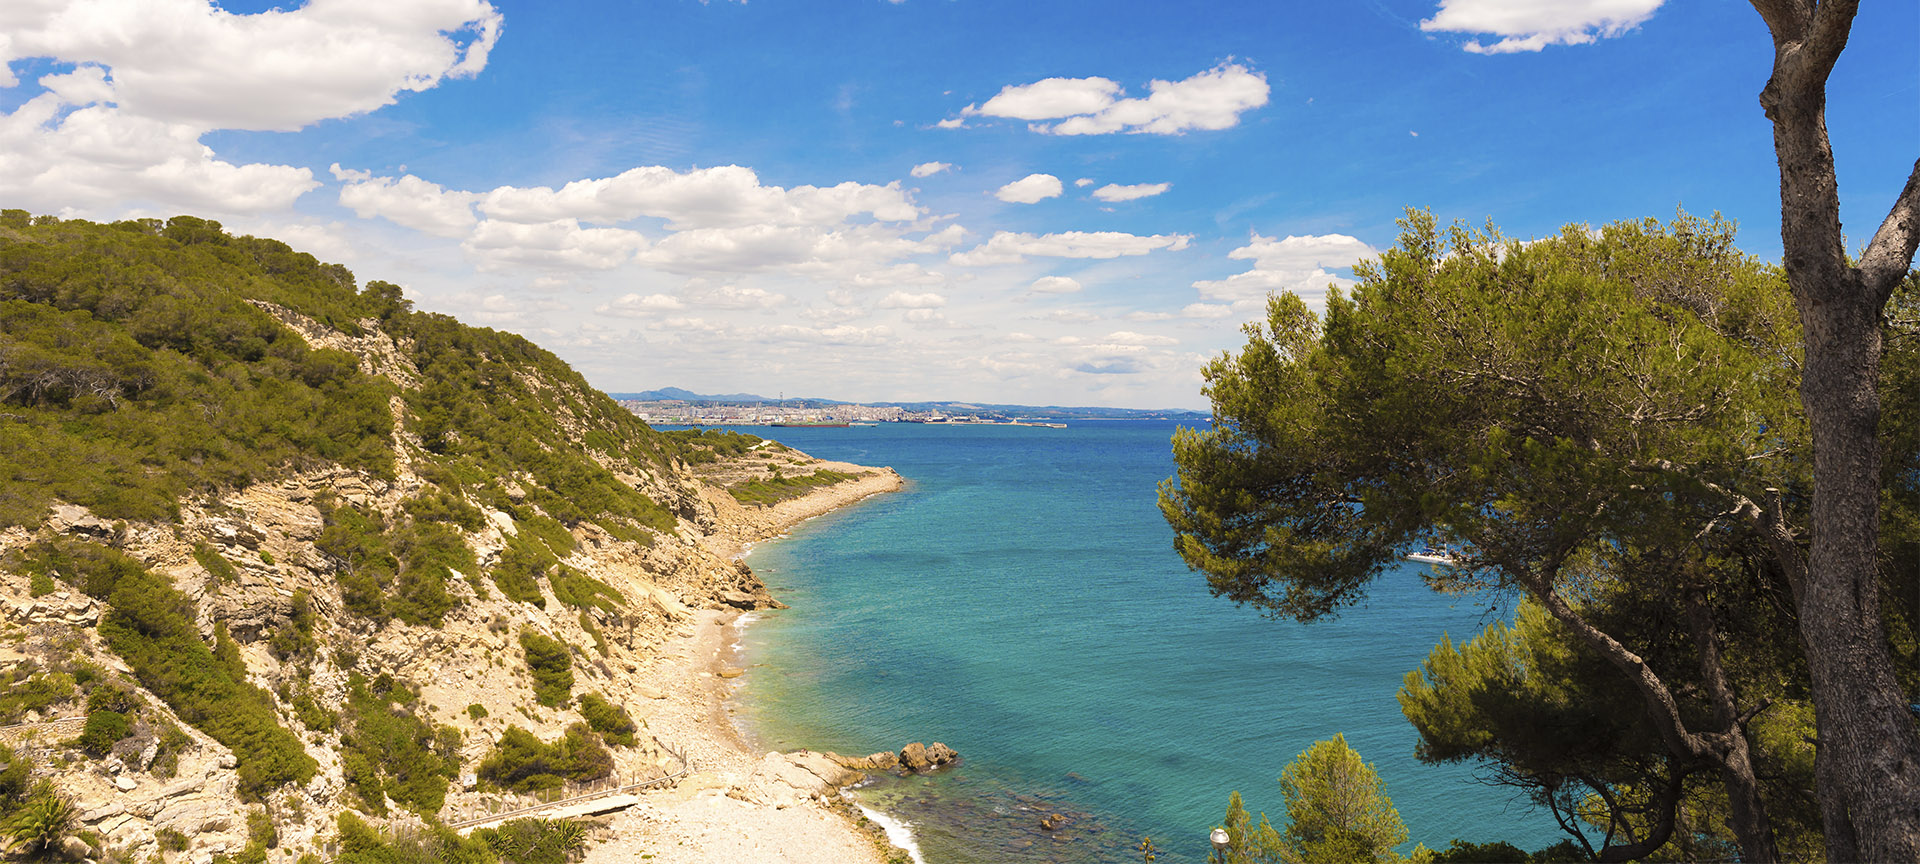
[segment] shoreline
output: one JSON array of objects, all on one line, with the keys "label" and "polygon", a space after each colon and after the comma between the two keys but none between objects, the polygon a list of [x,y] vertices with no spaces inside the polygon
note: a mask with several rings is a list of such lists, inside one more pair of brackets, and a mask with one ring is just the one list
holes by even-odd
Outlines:
[{"label": "shoreline", "polygon": [[[759,752],[733,720],[729,704],[739,678],[739,620],[752,612],[692,609],[675,636],[661,646],[654,663],[634,674],[637,690],[650,696],[633,712],[645,731],[685,753],[690,771],[674,787],[642,794],[640,803],[612,818],[605,839],[590,846],[585,862],[627,862],[650,854],[653,864],[721,864],[725,862],[789,862],[803,864],[886,864],[891,856],[846,813],[812,796],[812,782],[832,785],[777,754]],[[728,559],[744,558],[756,543],[781,536],[800,523],[905,486],[894,470],[822,461],[818,466],[859,476],[768,507],[745,507],[723,490],[703,485],[703,494],[714,507],[717,527],[701,541],[707,550]],[[796,771],[804,782],[791,784]]]}]

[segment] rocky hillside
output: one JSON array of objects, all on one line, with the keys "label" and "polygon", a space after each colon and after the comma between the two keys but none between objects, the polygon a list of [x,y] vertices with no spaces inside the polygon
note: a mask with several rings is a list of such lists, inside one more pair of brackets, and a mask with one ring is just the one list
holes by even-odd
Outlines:
[{"label": "rocky hillside", "polygon": [[696,608],[768,606],[765,588],[731,552],[717,509],[743,512],[840,476],[783,456],[787,472],[736,478],[734,495],[703,484],[693,471],[757,446],[737,439],[654,432],[552,356],[522,338],[411,310],[396,285],[368,282],[272,240],[228,236],[216,223],[185,217],[100,224],[0,211],[0,725],[0,825],[19,851],[51,846],[73,857],[122,861],[395,861],[397,841],[436,849],[443,860],[493,861],[503,849],[578,842],[565,827],[534,824],[464,840],[449,828],[469,816],[513,808],[530,795],[673,773],[680,759],[637,722],[652,694],[628,683]]}]

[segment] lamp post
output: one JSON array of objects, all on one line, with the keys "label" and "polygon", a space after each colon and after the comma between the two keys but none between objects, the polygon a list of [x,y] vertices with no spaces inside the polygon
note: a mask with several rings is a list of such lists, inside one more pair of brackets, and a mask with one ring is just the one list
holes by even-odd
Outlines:
[{"label": "lamp post", "polygon": [[1227,831],[1223,828],[1216,827],[1211,831],[1210,840],[1217,858],[1220,862],[1225,862],[1231,839]]}]

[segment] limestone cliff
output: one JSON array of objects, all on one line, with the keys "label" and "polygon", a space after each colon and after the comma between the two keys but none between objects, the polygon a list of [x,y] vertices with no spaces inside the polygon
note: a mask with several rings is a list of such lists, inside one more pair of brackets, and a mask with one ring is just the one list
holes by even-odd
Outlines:
[{"label": "limestone cliff", "polygon": [[774,602],[736,551],[768,530],[738,498],[695,472],[776,465],[852,489],[880,473],[847,465],[823,474],[805,454],[762,446],[747,454],[649,430],[549,354],[518,338],[411,311],[394,286],[376,282],[356,291],[351,275],[270,241],[226,236],[216,224],[186,218],[105,226],[6,215],[0,228],[0,439],[12,444],[0,489],[0,718],[12,754],[0,768],[0,810],[50,796],[76,811],[66,852],[98,860],[284,861],[339,852],[340,811],[354,810],[375,827],[427,829],[522,805],[527,790],[580,788],[671,775],[682,761],[643,727],[652,693],[630,683],[697,608],[761,608]]}]

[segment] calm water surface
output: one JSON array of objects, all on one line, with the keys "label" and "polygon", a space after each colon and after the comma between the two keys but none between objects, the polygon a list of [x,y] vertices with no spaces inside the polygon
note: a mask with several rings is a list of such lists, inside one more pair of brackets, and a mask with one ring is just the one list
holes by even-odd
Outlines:
[{"label": "calm water surface", "polygon": [[[1393,693],[1442,636],[1471,637],[1497,614],[1466,599],[1437,596],[1421,586],[1418,564],[1407,563],[1378,582],[1367,605],[1315,626],[1272,621],[1214,598],[1171,549],[1171,532],[1155,508],[1156,484],[1172,473],[1169,422],[1080,422],[1067,429],[896,424],[838,429],[746,429],[824,458],[896,467],[909,487],[810,522],[751,553],[752,566],[791,609],[765,614],[747,628],[744,646],[751,669],[738,694],[736,717],[766,749],[814,748],[861,754],[939,740],[960,752],[963,764],[935,777],[885,778],[857,793],[866,805],[909,824],[926,862],[1138,861],[1131,847],[1148,834],[1168,864],[1203,860],[1208,829],[1221,820],[1229,790],[1241,790],[1249,809],[1282,820],[1285,810],[1275,778],[1301,750],[1338,732],[1378,769],[1414,840],[1439,848],[1455,837],[1538,847],[1559,839],[1550,817],[1529,810],[1506,790],[1480,783],[1467,766],[1423,766],[1413,757],[1417,734],[1399,713]],[[1063,831],[1040,830],[1040,817],[1055,812],[1073,819]]]}]

